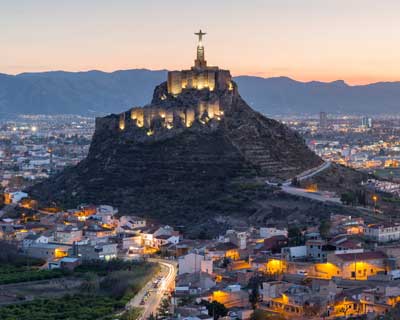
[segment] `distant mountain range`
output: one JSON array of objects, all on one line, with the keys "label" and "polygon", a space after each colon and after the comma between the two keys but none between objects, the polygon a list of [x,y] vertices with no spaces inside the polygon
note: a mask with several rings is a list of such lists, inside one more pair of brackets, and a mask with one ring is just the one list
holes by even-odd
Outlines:
[{"label": "distant mountain range", "polygon": [[[0,113],[59,114],[70,114],[95,115],[121,112],[132,106],[141,106],[150,102],[153,92],[153,88],[158,84],[166,80],[167,70],[153,71],[142,69],[133,69],[108,73],[99,71],[75,72],[66,72],[60,71],[36,73],[23,73],[15,76],[11,75],[0,74]],[[255,110],[271,115],[282,114],[313,114],[323,111],[334,113],[359,114],[391,114],[398,113],[400,109],[400,82],[382,82],[366,85],[351,86],[340,80],[327,83],[314,81],[310,82],[300,82],[286,77],[264,78],[249,76],[240,76],[233,79],[237,82],[242,95]]]}]

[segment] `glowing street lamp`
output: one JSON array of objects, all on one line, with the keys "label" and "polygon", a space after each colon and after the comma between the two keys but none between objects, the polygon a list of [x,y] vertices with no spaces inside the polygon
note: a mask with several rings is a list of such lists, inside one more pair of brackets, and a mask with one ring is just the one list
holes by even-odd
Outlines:
[{"label": "glowing street lamp", "polygon": [[378,199],[378,197],[375,193],[372,197],[372,199],[374,203],[374,211],[376,211],[376,207]]}]

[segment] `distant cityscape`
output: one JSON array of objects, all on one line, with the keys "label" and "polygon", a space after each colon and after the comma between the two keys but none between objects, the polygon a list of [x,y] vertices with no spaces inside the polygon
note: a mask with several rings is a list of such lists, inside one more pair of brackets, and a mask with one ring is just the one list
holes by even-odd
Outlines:
[{"label": "distant cityscape", "polygon": [[47,178],[52,174],[58,172],[66,167],[75,165],[86,156],[94,129],[94,118],[89,118],[80,116],[60,115],[17,115],[14,120],[0,121],[0,178],[2,182],[2,186],[10,190],[25,188],[31,184]]}]

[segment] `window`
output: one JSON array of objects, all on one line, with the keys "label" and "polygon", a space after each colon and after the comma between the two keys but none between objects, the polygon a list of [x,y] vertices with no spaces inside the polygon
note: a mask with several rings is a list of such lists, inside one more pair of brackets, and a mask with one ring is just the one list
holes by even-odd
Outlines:
[{"label": "window", "polygon": [[355,278],[356,275],[354,271],[351,272],[351,277],[354,278]]}]

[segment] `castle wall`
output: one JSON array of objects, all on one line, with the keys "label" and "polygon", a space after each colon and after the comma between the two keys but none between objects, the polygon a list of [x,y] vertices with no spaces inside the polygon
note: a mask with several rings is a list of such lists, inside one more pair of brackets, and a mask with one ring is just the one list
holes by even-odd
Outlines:
[{"label": "castle wall", "polygon": [[167,81],[168,87],[168,92],[171,94],[176,95],[181,93],[182,91],[182,73],[179,71],[170,71],[172,72],[168,72],[168,77]]},{"label": "castle wall", "polygon": [[215,83],[216,83],[215,79],[216,77],[215,72],[211,71],[208,71],[207,74],[207,85],[210,91],[213,91],[215,88]]},{"label": "castle wall", "polygon": [[181,93],[183,89],[196,89],[201,90],[207,88],[211,91],[215,90],[217,87],[221,89],[227,89],[231,81],[231,79],[229,71],[221,70],[211,67],[204,70],[199,70],[195,69],[178,71],[172,71],[168,73],[168,93],[175,95],[177,95]]},{"label": "castle wall", "polygon": [[139,128],[145,127],[144,128],[153,130],[155,120],[158,120],[164,128],[170,129],[181,126],[187,127],[191,127],[196,120],[203,124],[205,124],[208,120],[213,119],[220,120],[223,113],[220,109],[219,100],[213,101],[200,101],[197,107],[187,107],[168,109],[157,107],[147,107],[143,108],[137,107],[131,109],[130,115],[131,121],[126,121],[125,113],[120,114],[118,124],[119,130],[125,130],[129,126],[135,126]]},{"label": "castle wall", "polygon": [[194,109],[190,108],[189,107],[186,111],[185,123],[186,127],[191,127],[192,125],[195,120],[195,113]]},{"label": "castle wall", "polygon": [[143,108],[133,108],[131,111],[131,119],[135,121],[136,121],[136,125],[139,127],[143,127],[144,125],[144,112]]},{"label": "castle wall", "polygon": [[121,113],[123,114],[120,114],[119,121],[119,128],[120,130],[124,130],[125,128],[125,113]]},{"label": "castle wall", "polygon": [[220,70],[217,74],[217,86],[223,90],[227,89],[232,90],[232,82],[230,72],[226,70]]},{"label": "castle wall", "polygon": [[198,113],[200,118],[202,117],[207,110],[207,102],[201,101],[200,101],[198,105],[198,110],[197,114]]}]

